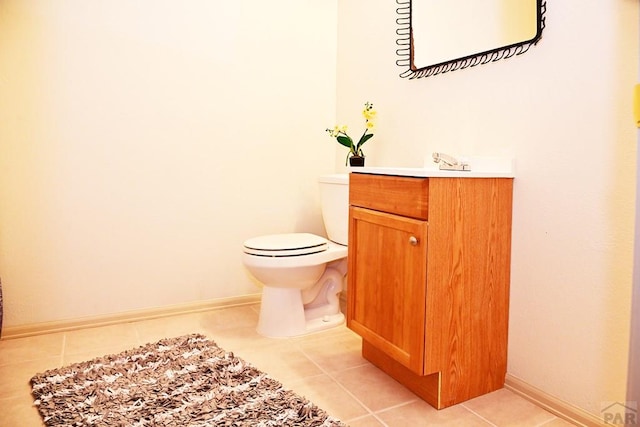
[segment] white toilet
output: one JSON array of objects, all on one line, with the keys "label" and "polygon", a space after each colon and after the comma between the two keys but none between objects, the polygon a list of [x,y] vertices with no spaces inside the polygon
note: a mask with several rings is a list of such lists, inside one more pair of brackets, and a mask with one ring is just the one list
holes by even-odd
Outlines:
[{"label": "white toilet", "polygon": [[296,233],[269,235],[252,238],[245,241],[243,249],[243,263],[252,275],[264,285],[257,332],[268,337],[289,337],[307,334],[337,326],[343,323],[345,318],[340,309],[339,295],[342,290],[343,282],[347,267],[348,217],[348,174],[335,174],[322,176],[319,180],[322,215],[329,240],[311,233]]}]

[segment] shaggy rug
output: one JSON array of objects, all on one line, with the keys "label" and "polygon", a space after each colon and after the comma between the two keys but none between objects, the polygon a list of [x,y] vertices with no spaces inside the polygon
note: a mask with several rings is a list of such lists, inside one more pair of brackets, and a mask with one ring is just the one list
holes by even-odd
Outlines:
[{"label": "shaggy rug", "polygon": [[202,335],[193,335],[166,339],[115,355],[110,355],[35,375],[31,380],[35,403],[47,426],[273,426],[347,426],[306,399],[283,387],[280,383],[233,354],[222,349]]}]

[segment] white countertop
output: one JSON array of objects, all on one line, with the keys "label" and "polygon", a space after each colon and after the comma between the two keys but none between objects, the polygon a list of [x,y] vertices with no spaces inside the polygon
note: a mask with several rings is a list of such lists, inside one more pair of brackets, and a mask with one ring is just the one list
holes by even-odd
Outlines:
[{"label": "white countertop", "polygon": [[468,161],[471,170],[467,171],[458,171],[440,170],[436,163],[425,161],[425,167],[421,168],[397,167],[351,167],[349,172],[354,173],[374,174],[417,177],[438,177],[461,178],[515,178],[515,169],[513,159],[497,158],[469,158]]},{"label": "white countertop", "polygon": [[514,174],[506,172],[459,171],[448,171],[436,169],[414,168],[373,167],[355,167],[350,169],[350,173],[378,174],[399,176],[422,177],[436,177],[459,178],[514,178]]}]

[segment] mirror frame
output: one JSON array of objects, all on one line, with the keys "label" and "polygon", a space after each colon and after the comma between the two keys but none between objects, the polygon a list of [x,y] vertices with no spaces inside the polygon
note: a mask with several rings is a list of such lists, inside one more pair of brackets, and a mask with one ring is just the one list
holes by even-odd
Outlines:
[{"label": "mirror frame", "polygon": [[398,6],[396,10],[397,16],[396,43],[399,47],[396,51],[398,58],[395,64],[406,69],[399,76],[403,78],[414,79],[431,76],[485,64],[503,59],[507,59],[527,52],[531,46],[536,45],[542,37],[542,32],[545,26],[546,0],[537,0],[537,31],[535,36],[531,39],[458,58],[419,68],[414,65],[414,60],[411,9],[411,0],[395,0]]}]

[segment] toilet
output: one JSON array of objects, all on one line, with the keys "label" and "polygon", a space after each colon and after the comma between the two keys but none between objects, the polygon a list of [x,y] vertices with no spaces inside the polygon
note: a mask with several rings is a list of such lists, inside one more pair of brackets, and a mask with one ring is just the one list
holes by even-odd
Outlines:
[{"label": "toilet", "polygon": [[267,235],[251,238],[245,241],[243,247],[243,265],[263,286],[260,312],[257,332],[264,336],[278,338],[298,336],[331,328],[342,324],[346,318],[341,311],[339,298],[347,268],[348,214],[348,174],[334,174],[321,176],[319,181],[322,215],[328,239],[311,233],[291,233]]}]

